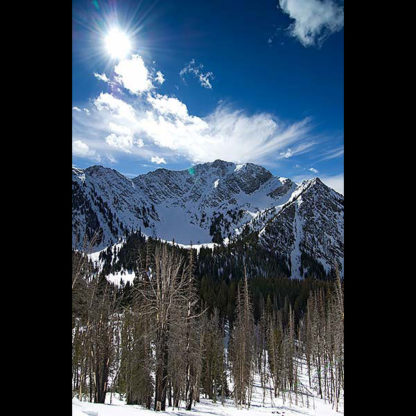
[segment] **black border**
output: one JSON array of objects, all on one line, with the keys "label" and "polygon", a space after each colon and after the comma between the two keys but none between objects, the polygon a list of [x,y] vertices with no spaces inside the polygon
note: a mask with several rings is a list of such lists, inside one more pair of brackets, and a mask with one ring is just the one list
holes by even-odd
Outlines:
[{"label": "black border", "polygon": [[[12,128],[9,133],[3,133],[3,140],[17,147],[11,151],[3,151],[3,164],[10,159],[11,165],[4,170],[3,207],[7,209],[3,217],[10,230],[4,234],[3,261],[13,266],[4,276],[3,293],[11,300],[4,316],[11,326],[4,334],[7,342],[11,337],[11,373],[10,395],[18,399],[19,408],[36,409],[37,400],[47,399],[47,409],[42,402],[42,412],[63,415],[71,411],[69,396],[71,358],[69,332],[71,309],[70,272],[71,184],[69,174],[72,163],[72,64],[72,2],[51,2],[47,4],[19,4],[14,11],[4,10],[3,17],[14,25],[13,36],[23,28],[22,40],[14,41],[8,52],[3,89],[9,88],[12,98],[11,113],[5,122]],[[409,393],[408,389],[401,390],[400,382],[389,387],[389,380],[401,366],[399,356],[405,360],[405,370],[412,351],[410,345],[399,355],[397,350],[410,340],[412,331],[403,332],[398,326],[399,321],[406,323],[403,292],[407,290],[407,274],[403,276],[399,269],[400,263],[412,263],[400,252],[407,242],[388,233],[399,227],[398,220],[413,217],[412,204],[403,205],[397,182],[409,183],[402,168],[391,168],[391,152],[398,149],[384,146],[383,139],[386,135],[392,140],[403,138],[389,121],[402,110],[404,101],[387,96],[395,89],[389,82],[400,80],[404,55],[390,56],[388,52],[399,47],[393,33],[396,29],[391,16],[381,16],[376,4],[370,4],[367,14],[362,3],[347,6],[345,24],[345,197],[345,270],[345,330],[346,414],[398,414],[392,410],[398,403],[395,395]],[[27,384],[27,393],[22,394],[21,385]],[[381,413],[374,409],[379,405],[382,409]]]}]

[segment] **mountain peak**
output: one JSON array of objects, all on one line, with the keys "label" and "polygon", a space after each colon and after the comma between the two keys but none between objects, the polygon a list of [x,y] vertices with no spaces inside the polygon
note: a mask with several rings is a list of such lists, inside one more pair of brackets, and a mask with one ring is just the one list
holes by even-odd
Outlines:
[{"label": "mountain peak", "polygon": [[162,168],[140,175],[130,180],[115,170],[98,165],[83,169],[73,168],[73,246],[78,248],[84,237],[94,235],[95,231],[101,231],[102,237],[95,248],[104,248],[116,241],[128,231],[140,230],[146,235],[183,244],[193,241],[198,244],[204,244],[237,238],[247,225],[251,230],[261,232],[260,238],[266,248],[277,255],[287,257],[293,277],[298,275],[302,259],[302,250],[311,256],[319,255],[318,261],[327,269],[332,261],[332,253],[339,259],[343,260],[343,197],[324,184],[319,178],[310,179],[298,185],[287,178],[279,178],[263,167],[252,163],[237,164],[218,159],[213,162],[195,165],[189,169],[176,171]]},{"label": "mountain peak", "polygon": [[216,159],[215,161],[210,164],[214,167],[220,167],[234,165],[234,163],[225,161],[220,159]]}]

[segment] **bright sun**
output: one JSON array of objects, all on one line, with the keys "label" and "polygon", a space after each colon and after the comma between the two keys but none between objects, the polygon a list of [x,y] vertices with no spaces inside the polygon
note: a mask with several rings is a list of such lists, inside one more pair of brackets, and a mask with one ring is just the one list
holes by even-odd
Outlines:
[{"label": "bright sun", "polygon": [[121,59],[125,58],[131,49],[131,43],[129,38],[126,33],[123,32],[117,28],[112,28],[108,33],[105,38],[105,45],[106,49],[110,56],[114,59]]}]

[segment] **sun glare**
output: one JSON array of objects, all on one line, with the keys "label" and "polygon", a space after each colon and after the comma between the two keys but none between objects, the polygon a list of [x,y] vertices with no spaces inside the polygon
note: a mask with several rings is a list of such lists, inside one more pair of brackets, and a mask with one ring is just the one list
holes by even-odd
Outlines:
[{"label": "sun glare", "polygon": [[122,59],[127,56],[131,49],[131,42],[127,34],[123,32],[117,28],[112,28],[108,33],[105,38],[105,46],[108,53],[113,59]]}]

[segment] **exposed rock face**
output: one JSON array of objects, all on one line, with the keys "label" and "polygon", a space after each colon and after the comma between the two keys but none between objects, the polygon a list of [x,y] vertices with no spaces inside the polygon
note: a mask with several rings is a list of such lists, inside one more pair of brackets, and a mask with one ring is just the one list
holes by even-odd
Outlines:
[{"label": "exposed rock face", "polygon": [[317,262],[328,272],[334,267],[336,262],[340,272],[343,276],[344,254],[344,197],[321,182],[318,177],[305,182],[295,191],[292,198],[273,216],[265,220],[262,227],[257,226],[260,243],[269,250],[286,256],[288,260],[288,265],[294,275],[303,275],[308,272],[311,267],[316,267],[312,262]]},{"label": "exposed rock face", "polygon": [[177,171],[158,169],[130,180],[114,170],[95,165],[84,170],[73,168],[73,242],[73,247],[81,250],[84,239],[90,239],[97,229],[101,235],[94,246],[97,251],[115,242],[129,230],[140,230],[145,234],[185,244],[195,244],[237,238],[243,231],[257,233],[259,243],[269,250],[287,258],[289,268],[296,274],[304,275],[315,261],[328,271],[336,261],[343,270],[343,196],[329,188],[316,178],[297,185],[289,179],[275,177],[263,167],[249,163],[242,165],[217,160],[213,162],[197,165],[187,170]]}]

